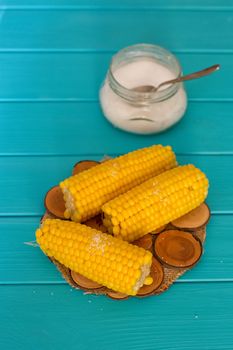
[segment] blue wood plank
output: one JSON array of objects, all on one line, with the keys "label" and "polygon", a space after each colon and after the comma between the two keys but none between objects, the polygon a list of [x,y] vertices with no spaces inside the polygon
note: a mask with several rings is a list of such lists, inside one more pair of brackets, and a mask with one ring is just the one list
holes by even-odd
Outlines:
[{"label": "blue wood plank", "polygon": [[226,0],[189,0],[187,3],[187,0],[166,0],[166,3],[162,0],[156,0],[156,2],[153,0],[133,0],[133,4],[131,0],[120,0],[116,1],[102,0],[68,0],[70,1],[62,0],[49,0],[49,6],[47,1],[35,0],[20,0],[20,4],[18,0],[4,0],[4,2],[0,2],[0,6],[4,8],[22,8],[26,7],[38,9],[39,8],[49,8],[58,7],[62,9],[67,7],[76,8],[86,8],[90,9],[95,8],[134,8],[140,7],[144,8],[146,7],[162,9],[175,9],[179,8],[184,9],[207,9],[209,10],[225,8],[232,8],[233,6],[232,1]]},{"label": "blue wood plank", "polygon": [[36,286],[0,287],[0,300],[2,306],[1,343],[3,350],[32,350],[36,345],[37,349],[51,349],[63,350],[64,348],[84,350],[90,349],[103,350],[111,349],[116,350],[122,349],[127,350],[179,350],[203,349],[220,350],[231,350],[233,326],[232,319],[233,305],[232,300],[233,284],[216,283],[212,284],[181,284],[177,285],[161,296],[148,298],[144,300],[136,299],[121,302],[109,300],[104,297],[85,296],[80,292],[71,291],[68,286]]},{"label": "blue wood plank", "polygon": [[[0,169],[4,169],[0,177],[0,186],[1,190],[0,203],[0,216],[23,215],[42,215],[44,211],[43,206],[43,198],[48,189],[60,182],[63,178],[68,177],[71,173],[72,166],[80,159],[99,159],[103,156],[89,156],[84,155],[80,156],[56,157],[4,157],[0,158]],[[207,175],[210,181],[210,187],[208,201],[213,212],[229,213],[233,213],[232,201],[233,193],[233,187],[231,186],[233,175],[233,156],[218,156],[184,155],[177,157],[181,164],[192,163],[201,168]]]},{"label": "blue wood plank", "polygon": [[[0,222],[0,284],[40,284],[51,283],[55,284],[62,283],[66,283],[62,278],[60,274],[55,267],[44,255],[39,248],[25,245],[24,242],[35,241],[35,231],[39,224],[39,217],[31,218],[20,218],[2,218]],[[233,281],[232,235],[233,219],[233,215],[213,215],[207,229],[207,240],[205,246],[205,253],[198,265],[192,270],[184,275],[178,282],[207,281]]]},{"label": "blue wood plank", "polygon": [[233,103],[225,102],[190,103],[185,118],[176,126],[162,134],[147,136],[140,136],[115,129],[111,124],[106,121],[102,114],[98,103],[94,102],[68,103],[58,102],[54,103],[0,103],[0,154],[68,154],[72,155],[87,154],[124,153],[134,149],[157,143],[171,144],[176,152],[183,153],[233,152],[233,137],[232,130],[233,126],[232,109]]},{"label": "blue wood plank", "polygon": [[[106,75],[109,64],[113,53],[24,53],[0,53],[1,76],[0,93],[0,101],[15,99],[37,100],[64,99],[68,101],[74,99],[93,99],[97,100],[100,86]],[[189,99],[229,99],[233,100],[233,94],[230,83],[233,79],[233,68],[232,66],[233,54],[218,54],[212,55],[200,53],[178,53],[177,55],[182,65],[184,72],[187,73],[201,69],[215,63],[221,63],[221,71],[203,79],[186,83]]]},{"label": "blue wood plank", "polygon": [[[125,10],[115,11],[68,11],[36,11],[30,10],[20,11],[20,16],[18,10],[6,11],[1,11],[0,42],[0,47],[6,49],[14,48],[49,49],[75,49],[73,48],[112,50],[120,48],[136,42],[156,42],[156,43],[172,49],[205,49],[232,50],[232,24],[233,12],[229,12],[228,9],[221,11],[208,12],[208,17],[204,11],[158,11],[149,9],[144,11],[131,10],[130,12]],[[119,36],[119,30],[124,34]],[[173,29],[168,31],[168,26]],[[146,25],[139,25],[146,22]],[[216,28],[221,28],[221,30],[216,30]]]}]

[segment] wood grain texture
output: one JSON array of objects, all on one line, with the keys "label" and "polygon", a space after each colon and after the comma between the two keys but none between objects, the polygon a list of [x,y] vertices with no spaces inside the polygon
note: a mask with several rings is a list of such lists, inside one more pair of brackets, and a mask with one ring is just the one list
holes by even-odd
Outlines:
[{"label": "wood grain texture", "polygon": [[[86,10],[75,11],[69,10],[62,11],[58,10],[39,11],[25,10],[20,11],[20,17],[17,10],[6,11],[2,10],[1,15],[2,17],[0,29],[0,47],[3,49],[64,49],[107,50],[115,50],[133,43],[142,42],[154,42],[170,49],[203,50],[213,49],[222,50],[232,50],[232,26],[233,12],[227,11],[229,10],[209,12],[207,17],[205,11],[158,11],[150,9],[143,11],[131,10],[130,12],[122,10],[109,11],[107,14],[105,10],[93,11],[90,13]],[[143,21],[146,25],[137,25]],[[172,30],[167,30],[168,24]],[[221,31],[215,29],[221,27]],[[123,34],[119,35],[119,30]]]},{"label": "wood grain texture", "polygon": [[[0,167],[3,171],[0,177],[1,196],[0,197],[0,216],[38,215],[42,215],[44,211],[43,204],[44,196],[49,189],[71,174],[73,165],[78,161],[84,159],[92,159],[99,160],[104,156],[104,151],[101,155],[95,156],[81,155],[83,156],[37,157],[4,157],[0,158]],[[201,168],[207,175],[210,181],[210,186],[208,202],[213,212],[228,213],[233,213],[232,203],[233,191],[233,187],[226,185],[231,183],[233,176],[233,156],[220,156],[184,155],[178,157],[180,164],[192,163]],[[116,145],[115,150],[118,150]]]},{"label": "wood grain texture", "polygon": [[[56,100],[60,99],[68,102],[74,100],[98,100],[98,95],[101,84],[105,77],[113,52],[109,53],[58,53],[38,52],[34,53],[26,52],[19,53],[15,52],[7,53],[3,53],[0,48],[1,81],[0,88],[0,101],[22,100],[45,101]],[[216,53],[214,56],[202,53],[177,53],[185,74],[207,67],[215,63],[221,63],[221,70],[212,75],[202,79],[186,83],[189,98],[192,100],[208,99],[227,100],[233,100],[233,94],[232,89],[225,89],[228,80],[233,80],[233,68],[232,66],[233,54]]]},{"label": "wood grain texture", "polygon": [[[0,284],[27,284],[66,283],[62,278],[53,264],[44,255],[38,248],[23,244],[24,242],[35,241],[35,231],[39,224],[39,217],[31,218],[20,218],[7,218],[1,219],[0,226]],[[178,282],[183,281],[191,282],[200,281],[204,282],[217,281],[233,281],[232,235],[233,215],[213,215],[207,229],[207,239],[205,245],[205,252],[202,259],[196,267],[184,275]]]},{"label": "wood grain texture", "polygon": [[167,292],[158,297],[153,297],[145,299],[132,299],[121,302],[107,299],[102,296],[97,297],[86,295],[78,291],[71,291],[70,286],[20,286],[8,287],[2,286],[0,290],[0,301],[4,306],[2,313],[4,321],[1,328],[1,344],[3,349],[31,350],[36,345],[38,349],[51,349],[63,350],[64,348],[84,350],[89,349],[105,350],[110,349],[139,350],[176,350],[181,349],[188,350],[200,348],[215,350],[232,350],[232,334],[233,330],[232,315],[233,310],[232,297],[232,284],[214,283],[205,285],[201,284],[178,284],[174,286]]}]

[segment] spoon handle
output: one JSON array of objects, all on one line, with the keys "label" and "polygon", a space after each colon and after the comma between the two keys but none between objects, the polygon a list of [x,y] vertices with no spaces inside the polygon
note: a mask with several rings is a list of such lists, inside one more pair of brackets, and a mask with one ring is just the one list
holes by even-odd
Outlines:
[{"label": "spoon handle", "polygon": [[183,81],[195,79],[203,77],[210,74],[215,71],[219,69],[220,67],[219,63],[199,71],[183,76],[181,76],[177,78],[167,81],[164,82],[160,84],[157,88],[157,89],[165,85]]}]

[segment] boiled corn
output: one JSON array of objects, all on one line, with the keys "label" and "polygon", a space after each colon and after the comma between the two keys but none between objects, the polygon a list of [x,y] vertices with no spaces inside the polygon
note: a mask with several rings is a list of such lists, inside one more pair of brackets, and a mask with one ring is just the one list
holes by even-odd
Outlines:
[{"label": "boiled corn", "polygon": [[67,267],[78,273],[90,279],[115,291],[130,295],[136,295],[137,291],[144,283],[151,283],[151,279],[146,277],[150,274],[150,268],[152,261],[152,255],[150,252],[84,225],[68,221],[56,219],[46,219],[36,233],[36,239],[41,248],[46,255],[55,259]]},{"label": "boiled corn", "polygon": [[102,205],[110,200],[152,177],[161,173],[177,165],[175,155],[170,146],[164,147],[160,145],[156,145],[147,148],[141,149],[119,157],[111,159],[83,172],[69,178],[59,184],[63,192],[66,209],[64,213],[65,217],[77,222],[82,222],[100,213]]},{"label": "boiled corn", "polygon": [[178,218],[192,210],[202,203],[206,198],[208,191],[208,181],[204,173],[191,164],[184,166],[180,166],[165,172],[151,179],[123,194],[103,205],[102,210],[104,214],[103,222],[110,233],[127,241],[133,241],[158,228]]}]

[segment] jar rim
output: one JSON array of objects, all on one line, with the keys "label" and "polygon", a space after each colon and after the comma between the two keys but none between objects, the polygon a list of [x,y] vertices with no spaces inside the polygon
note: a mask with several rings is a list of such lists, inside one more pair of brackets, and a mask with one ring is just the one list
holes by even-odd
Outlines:
[{"label": "jar rim", "polygon": [[[114,92],[126,100],[132,103],[136,102],[140,104],[147,103],[159,102],[167,99],[173,96],[178,90],[181,84],[182,83],[177,83],[169,85],[161,90],[157,91],[145,92],[141,92],[130,89],[124,86],[115,78],[114,73],[114,65],[118,62],[124,62],[125,60],[121,58],[133,59],[141,57],[162,58],[166,58],[167,64],[169,61],[171,69],[171,64],[174,66],[177,79],[182,73],[181,66],[177,58],[171,52],[164,48],[160,46],[152,44],[141,43],[125,47],[116,53],[112,58],[109,69],[108,73],[109,83]],[[169,63],[164,66],[169,67]]]}]

